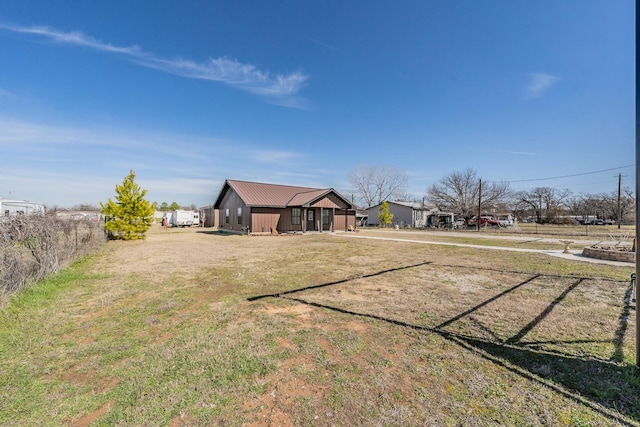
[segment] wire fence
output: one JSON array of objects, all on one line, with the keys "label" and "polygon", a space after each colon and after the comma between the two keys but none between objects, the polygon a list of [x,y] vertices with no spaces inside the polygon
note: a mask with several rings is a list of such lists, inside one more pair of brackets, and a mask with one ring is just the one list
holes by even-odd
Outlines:
[{"label": "wire fence", "polygon": [[60,218],[53,215],[21,215],[0,218],[0,307],[4,304],[9,296],[16,293],[51,274],[59,271],[70,263],[100,246],[106,239],[103,229],[103,222],[94,220]]}]

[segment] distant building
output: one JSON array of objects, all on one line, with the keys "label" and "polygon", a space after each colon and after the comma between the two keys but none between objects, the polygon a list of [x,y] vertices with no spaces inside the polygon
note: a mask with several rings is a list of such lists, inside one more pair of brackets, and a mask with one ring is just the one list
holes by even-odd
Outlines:
[{"label": "distant building", "polygon": [[45,209],[44,205],[38,203],[21,200],[0,199],[0,215],[3,216],[24,215],[41,214],[45,214]]},{"label": "distant building", "polygon": [[104,220],[104,215],[97,211],[86,211],[64,210],[59,210],[55,213],[57,217],[63,219],[82,220],[99,221]]},{"label": "distant building", "polygon": [[[428,227],[439,228],[453,228],[454,217],[453,213],[441,212],[437,207],[427,205],[417,202],[388,201],[389,213],[393,214],[392,225],[401,228],[424,228]],[[367,225],[379,225],[378,215],[381,204],[366,209],[368,212]]]}]

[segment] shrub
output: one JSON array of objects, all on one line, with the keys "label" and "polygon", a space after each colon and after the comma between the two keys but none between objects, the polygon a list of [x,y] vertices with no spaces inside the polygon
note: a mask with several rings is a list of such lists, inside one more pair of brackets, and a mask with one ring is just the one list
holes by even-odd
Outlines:
[{"label": "shrub", "polygon": [[0,218],[0,306],[8,296],[45,277],[60,270],[79,257],[98,247],[106,239],[102,229],[102,222],[91,220],[63,219],[52,215],[22,215]]}]

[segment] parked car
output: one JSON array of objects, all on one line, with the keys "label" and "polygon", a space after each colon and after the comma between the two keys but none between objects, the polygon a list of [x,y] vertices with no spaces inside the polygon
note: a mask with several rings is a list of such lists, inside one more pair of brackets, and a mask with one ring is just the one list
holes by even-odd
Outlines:
[{"label": "parked car", "polygon": [[454,222],[454,228],[465,228],[466,226],[466,220],[463,218],[456,218]]},{"label": "parked car", "polygon": [[[502,222],[491,217],[486,216],[482,216],[480,219],[480,226],[484,226],[501,227],[503,226]],[[478,223],[477,218],[472,218],[469,223],[469,225],[477,225]]]}]

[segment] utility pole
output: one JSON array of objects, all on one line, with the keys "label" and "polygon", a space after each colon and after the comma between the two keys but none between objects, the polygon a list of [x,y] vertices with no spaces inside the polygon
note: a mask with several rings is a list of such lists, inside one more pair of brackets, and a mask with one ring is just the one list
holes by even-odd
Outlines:
[{"label": "utility pole", "polygon": [[481,217],[482,194],[482,181],[483,180],[479,179],[479,196],[478,205],[477,224],[477,228],[478,232],[480,231]]},{"label": "utility pole", "polygon": [[621,227],[621,173],[619,173],[618,182],[618,186],[617,207],[617,223],[618,221],[617,228],[620,229]]},{"label": "utility pole", "polygon": [[538,220],[541,221],[542,217],[542,196],[543,195],[539,194],[539,198],[538,213]]},{"label": "utility pole", "polygon": [[[636,104],[635,112],[636,114],[636,151],[635,156],[636,182],[635,205],[636,226],[635,228],[636,242],[640,242],[640,221],[639,210],[640,204],[638,200],[640,192],[640,172],[638,166],[640,162],[640,110]],[[638,308],[638,301],[636,300],[636,367],[640,370],[640,311]],[[636,30],[636,71],[640,65],[640,57],[639,59],[640,50],[638,47],[638,42],[640,42],[640,33]],[[640,0],[636,0],[636,22],[640,21]],[[640,92],[639,85],[636,83],[636,100],[640,99]],[[640,260],[637,249],[636,252],[636,274],[638,264]]]}]

